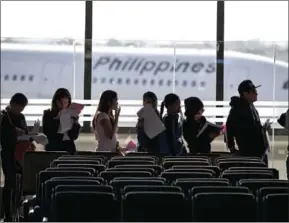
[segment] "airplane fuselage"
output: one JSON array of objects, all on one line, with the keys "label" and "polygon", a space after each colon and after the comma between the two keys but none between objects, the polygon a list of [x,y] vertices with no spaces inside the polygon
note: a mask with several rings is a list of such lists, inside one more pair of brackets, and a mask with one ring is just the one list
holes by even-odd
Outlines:
[{"label": "airplane fuselage", "polygon": [[[175,92],[183,99],[190,96],[197,96],[206,101],[215,101],[216,96],[216,50],[177,49],[175,56],[173,49],[153,48],[98,47],[93,49],[92,60],[92,99],[98,99],[102,91],[109,89],[117,91],[121,100],[141,100],[144,92],[149,90],[155,92],[161,101],[167,93]],[[17,92],[23,92],[30,98],[51,98],[58,87],[66,87],[76,99],[82,99],[84,90],[84,51],[83,46],[77,46],[75,51],[73,46],[62,46],[19,44],[1,44],[1,98],[8,98]],[[238,84],[245,79],[250,79],[257,84],[263,85],[258,89],[260,101],[272,101],[274,96],[276,101],[288,101],[288,64],[283,62],[277,62],[274,67],[273,59],[249,54],[225,51],[224,66],[224,100],[228,100],[232,96],[237,94]]]}]

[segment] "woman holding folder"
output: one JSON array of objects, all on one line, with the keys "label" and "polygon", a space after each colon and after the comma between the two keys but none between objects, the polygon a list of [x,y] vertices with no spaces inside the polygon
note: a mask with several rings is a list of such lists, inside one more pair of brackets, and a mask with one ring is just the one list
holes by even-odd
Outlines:
[{"label": "woman holding folder", "polygon": [[220,133],[221,127],[219,130],[218,126],[212,126],[208,124],[206,118],[203,116],[204,108],[203,102],[197,97],[192,97],[185,99],[185,113],[186,119],[183,125],[183,135],[189,149],[190,153],[211,153],[211,143]]},{"label": "woman holding folder", "polygon": [[[144,126],[144,118],[139,118],[136,126],[137,134],[137,140],[138,142],[137,147],[137,151],[140,152],[158,153],[160,152],[160,148],[167,148],[167,145],[166,138],[163,132],[152,138],[151,138],[145,133]],[[157,101],[158,103],[157,97],[153,92],[149,91],[143,94],[143,108],[144,110],[144,106],[149,105],[152,107],[160,121],[162,122],[159,112],[157,108]]]},{"label": "woman holding folder", "polygon": [[71,104],[71,97],[70,93],[67,89],[63,88],[59,88],[55,93],[52,100],[51,109],[45,110],[43,116],[42,122],[43,128],[43,133],[47,136],[48,142],[45,148],[46,151],[66,151],[71,154],[74,154],[76,151],[76,149],[74,141],[78,138],[80,129],[80,125],[78,122],[78,117],[71,117],[73,124],[71,129],[64,133],[60,132],[60,117],[63,110],[68,108]]}]

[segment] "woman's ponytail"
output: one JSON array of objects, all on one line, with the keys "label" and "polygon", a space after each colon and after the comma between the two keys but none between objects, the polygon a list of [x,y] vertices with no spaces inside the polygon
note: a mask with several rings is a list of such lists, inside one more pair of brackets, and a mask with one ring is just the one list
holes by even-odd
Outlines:
[{"label": "woman's ponytail", "polygon": [[163,115],[165,104],[164,100],[161,104],[160,111],[160,117],[162,120],[163,116]]}]

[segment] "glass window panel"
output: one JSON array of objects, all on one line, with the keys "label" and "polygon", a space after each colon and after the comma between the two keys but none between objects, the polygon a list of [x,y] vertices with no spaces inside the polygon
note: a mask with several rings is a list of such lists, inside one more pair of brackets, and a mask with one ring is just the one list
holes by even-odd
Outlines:
[{"label": "glass window panel", "polygon": [[[147,91],[154,91],[161,102],[167,94],[173,92],[177,94],[183,99],[192,95],[203,97],[204,90],[200,90],[210,85],[210,99],[215,97],[215,72],[211,73],[210,77],[201,74],[206,73],[198,70],[201,69],[198,65],[194,66],[194,63],[202,63],[207,64],[206,58],[199,56],[198,53],[186,53],[186,49],[197,52],[200,49],[215,49],[216,31],[216,1],[206,2],[196,1],[192,2],[178,1],[167,2],[155,1],[120,1],[116,2],[102,1],[94,1],[93,14],[93,45],[96,46],[93,56],[93,76],[98,79],[105,78],[109,79],[106,81],[94,83],[93,92],[94,97],[98,97],[103,90],[108,89],[112,89],[118,92],[121,105],[122,100],[134,100],[141,101],[143,93]],[[131,120],[130,127],[134,127],[136,123],[136,111],[141,107],[134,107],[126,120]],[[103,59],[103,66],[98,66],[98,70],[94,69],[101,58]],[[187,69],[181,67],[187,60],[190,64]],[[215,58],[215,51],[211,56]],[[110,82],[110,77],[115,80]],[[107,61],[102,57],[108,57]],[[205,100],[209,100],[208,96]]]},{"label": "glass window panel", "polygon": [[[237,85],[243,79],[250,79],[257,84],[263,84],[258,91],[258,96],[259,104],[268,103],[265,107],[257,106],[260,115],[263,122],[269,117],[274,122],[272,126],[273,129],[269,136],[272,148],[269,154],[269,164],[280,171],[280,178],[286,178],[286,170],[285,161],[287,152],[288,138],[288,133],[276,122],[279,116],[288,109],[288,1],[270,1],[264,2],[252,1],[248,2],[244,1],[232,2],[227,1],[225,4],[225,45],[226,49],[225,54],[225,86],[225,99],[228,100],[232,95],[236,94]],[[234,55],[235,60],[231,59],[230,55]],[[231,72],[226,73],[229,68]]]},{"label": "glass window panel", "polygon": [[[83,86],[83,54],[83,45],[76,42],[83,42],[84,37],[85,17],[85,2],[47,1],[40,2],[34,1],[6,1],[1,3],[1,74],[10,75],[33,75],[33,79],[29,78],[23,79],[19,78],[12,82],[2,82],[1,93],[2,98],[9,98],[15,93],[15,89],[25,92],[29,98],[51,98],[55,90],[60,87],[68,88],[73,94],[75,85],[74,80],[77,80],[79,91],[72,95],[78,98],[82,98]],[[74,55],[74,44],[78,45],[79,56]],[[79,68],[75,78],[73,78],[74,70]],[[17,67],[16,64],[23,64]],[[13,84],[13,89],[9,86]],[[16,50],[11,53],[12,49]]]}]

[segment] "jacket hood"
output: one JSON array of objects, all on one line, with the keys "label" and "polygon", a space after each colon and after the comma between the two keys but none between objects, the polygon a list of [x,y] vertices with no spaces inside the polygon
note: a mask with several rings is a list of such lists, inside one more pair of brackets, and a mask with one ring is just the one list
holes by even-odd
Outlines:
[{"label": "jacket hood", "polygon": [[233,96],[232,98],[231,96],[231,100],[229,104],[231,107],[235,107],[241,104],[241,98],[237,96]]}]

